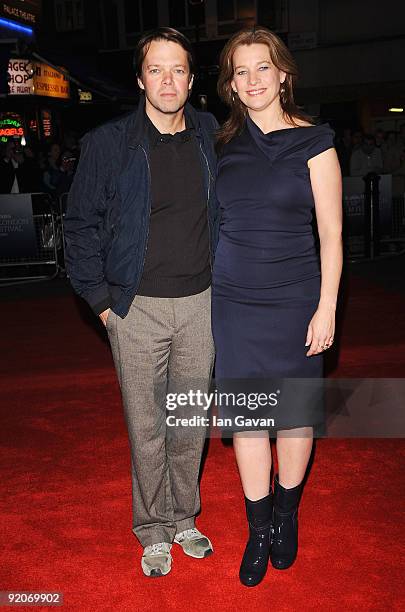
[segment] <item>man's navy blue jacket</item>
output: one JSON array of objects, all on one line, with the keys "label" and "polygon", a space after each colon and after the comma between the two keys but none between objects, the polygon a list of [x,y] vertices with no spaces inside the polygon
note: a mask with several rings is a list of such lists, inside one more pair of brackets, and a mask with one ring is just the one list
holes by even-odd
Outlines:
[{"label": "man's navy blue jacket", "polygon": [[[66,249],[65,263],[73,289],[87,301],[95,313],[99,314],[110,307],[122,318],[126,316],[137,291],[142,276],[150,223],[151,197],[150,174],[147,131],[145,125],[145,102],[143,97],[135,112],[102,125],[87,133],[83,139],[80,161],[68,198],[67,212],[64,222]],[[211,257],[213,261],[218,238],[219,214],[214,187],[216,160],[214,145],[214,133],[218,125],[213,115],[197,111],[187,102],[185,109],[186,119],[195,129],[200,148],[200,155],[206,193]]]}]

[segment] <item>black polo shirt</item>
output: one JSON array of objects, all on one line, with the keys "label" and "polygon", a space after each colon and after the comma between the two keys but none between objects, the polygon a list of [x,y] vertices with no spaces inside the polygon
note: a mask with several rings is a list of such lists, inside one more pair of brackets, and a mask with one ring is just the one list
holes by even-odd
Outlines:
[{"label": "black polo shirt", "polygon": [[186,124],[186,129],[173,135],[160,133],[146,115],[146,122],[150,147],[149,161],[151,176],[151,209],[150,224],[145,263],[141,282],[137,293],[144,296],[161,297],[183,297],[200,293],[209,287],[211,283],[207,198],[204,188],[203,172],[198,141],[193,127]]}]

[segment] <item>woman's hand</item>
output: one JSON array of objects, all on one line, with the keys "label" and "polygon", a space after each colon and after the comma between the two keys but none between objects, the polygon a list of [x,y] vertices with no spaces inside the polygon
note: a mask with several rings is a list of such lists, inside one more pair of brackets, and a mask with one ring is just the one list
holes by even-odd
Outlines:
[{"label": "woman's hand", "polygon": [[318,354],[329,348],[332,344],[334,339],[335,325],[335,311],[334,307],[319,304],[318,309],[317,309],[308,326],[307,336],[305,346],[311,345],[306,355],[310,356]]}]

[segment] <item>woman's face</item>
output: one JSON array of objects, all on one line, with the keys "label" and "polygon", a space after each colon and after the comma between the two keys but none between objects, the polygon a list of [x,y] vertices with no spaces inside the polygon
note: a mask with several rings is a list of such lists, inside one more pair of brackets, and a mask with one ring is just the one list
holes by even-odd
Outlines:
[{"label": "woman's face", "polygon": [[234,74],[231,84],[233,91],[237,93],[242,103],[249,109],[253,111],[262,111],[268,108],[271,104],[275,102],[279,103],[279,96],[280,84],[284,81],[286,74],[275,67],[270,58],[270,52],[267,44],[257,43],[249,45],[241,45],[237,47],[233,55],[233,64]]}]

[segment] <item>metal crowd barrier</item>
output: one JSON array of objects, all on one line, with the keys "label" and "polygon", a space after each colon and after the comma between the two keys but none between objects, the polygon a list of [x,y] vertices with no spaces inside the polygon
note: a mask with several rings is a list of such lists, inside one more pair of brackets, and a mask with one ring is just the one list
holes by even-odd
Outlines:
[{"label": "metal crowd barrier", "polygon": [[[64,257],[65,246],[63,224],[67,203],[67,193],[57,197],[44,193],[31,193],[29,194],[0,194],[0,284],[38,280],[49,280],[65,274]],[[389,254],[405,251],[405,194],[392,198],[386,191],[387,176],[379,176],[374,174],[361,179],[362,183],[357,183],[357,188],[345,193],[343,199],[345,256],[354,261],[370,259]],[[363,186],[363,192],[358,188]]]},{"label": "metal crowd barrier", "polygon": [[61,225],[62,240],[63,256],[63,261],[64,263],[65,255],[65,248],[64,225],[64,219],[66,214],[67,208],[68,191],[67,193],[62,194],[59,199],[59,210]]},{"label": "metal crowd barrier", "polygon": [[391,236],[393,241],[398,240],[402,242],[405,241],[405,193],[402,197],[398,197],[392,198],[392,217]]},{"label": "metal crowd barrier", "polygon": [[63,238],[59,199],[45,193],[31,193],[27,194],[0,194],[0,284],[6,284],[10,282],[22,282],[52,279],[64,273]]},{"label": "metal crowd barrier", "polygon": [[405,193],[400,196],[392,197],[391,188],[391,175],[378,175],[373,172],[362,178],[344,179],[343,211],[344,227],[343,231],[345,254],[350,260],[372,259],[397,253],[402,253],[405,249]]}]

